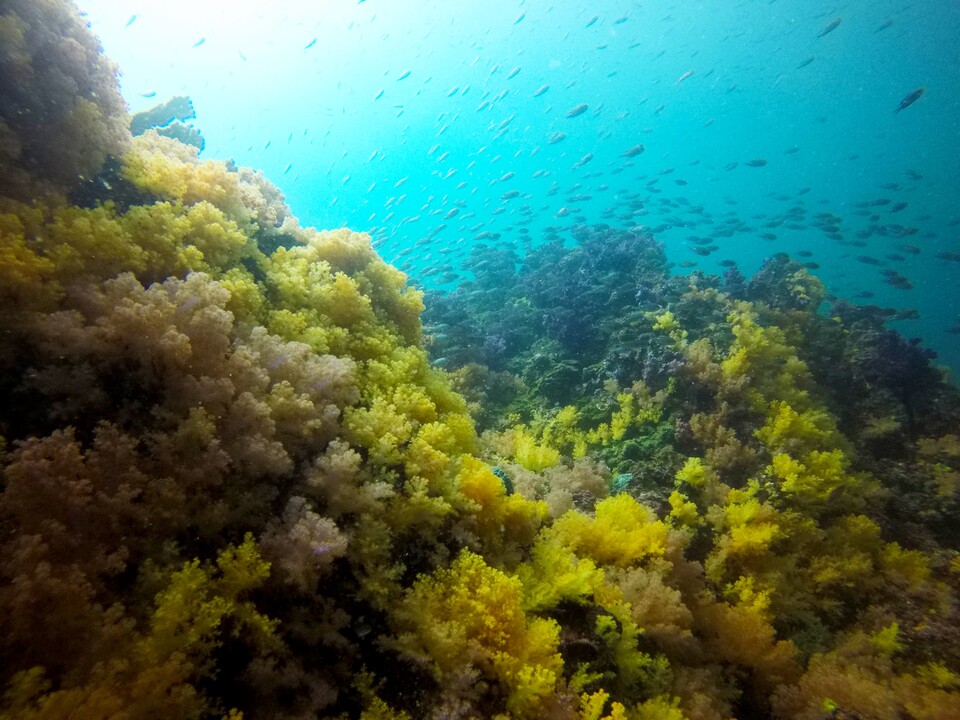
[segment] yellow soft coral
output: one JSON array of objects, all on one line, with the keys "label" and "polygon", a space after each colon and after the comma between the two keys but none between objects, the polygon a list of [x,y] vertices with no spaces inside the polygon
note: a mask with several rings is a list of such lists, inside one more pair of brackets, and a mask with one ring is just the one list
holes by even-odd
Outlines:
[{"label": "yellow soft coral", "polygon": [[[471,513],[464,520],[464,526],[477,535],[481,547],[493,555],[516,562],[517,548],[531,543],[540,525],[548,515],[547,506],[541,501],[531,501],[516,493],[507,495],[502,480],[494,474],[488,465],[471,456],[463,456],[455,480],[460,493],[468,502]],[[511,558],[502,556],[509,550]]]},{"label": "yellow soft coral", "polygon": [[[214,671],[212,655],[228,629],[251,646],[267,650],[277,650],[276,622],[260,613],[247,596],[264,582],[269,574],[269,564],[262,559],[251,534],[239,545],[221,550],[214,569],[193,560],[171,575],[166,587],[159,593],[146,635],[132,638],[115,631],[111,659],[100,664],[85,684],[51,691],[41,667],[15,674],[0,715],[3,720],[46,720],[64,717],[90,718],[125,717],[199,716],[209,709],[200,693],[190,684]],[[118,620],[120,608],[111,609],[112,621]]]},{"label": "yellow soft coral", "polygon": [[542,442],[524,425],[517,425],[502,434],[498,444],[505,455],[526,469],[535,472],[539,472],[558,465],[561,459],[559,451]]},{"label": "yellow soft coral", "polygon": [[781,489],[799,506],[813,513],[821,509],[853,511],[862,509],[866,500],[880,492],[876,482],[864,474],[848,473],[849,461],[841,450],[826,451],[812,451],[803,456],[801,461],[783,453],[775,454],[767,471],[780,482]]},{"label": "yellow soft coral", "polygon": [[555,607],[564,601],[578,603],[589,602],[605,581],[604,573],[588,558],[581,558],[558,540],[556,533],[547,532],[541,534],[531,552],[530,560],[519,567],[517,574],[523,585],[524,608],[530,611],[539,611]]},{"label": "yellow soft coral", "polygon": [[609,389],[617,403],[617,409],[612,412],[609,422],[603,422],[590,429],[581,429],[579,412],[572,406],[564,407],[543,426],[541,437],[543,443],[577,459],[598,448],[622,441],[635,428],[658,422],[662,416],[664,400],[675,390],[672,380],[663,390],[653,393],[644,382],[638,381],[626,392],[617,392],[615,386]]},{"label": "yellow soft coral", "polygon": [[670,515],[679,525],[693,528],[697,526],[699,522],[699,516],[697,506],[678,491],[674,490],[671,494],[668,499],[671,508]]},{"label": "yellow soft coral", "polygon": [[544,703],[556,693],[563,662],[558,652],[559,627],[554,621],[526,615],[522,610],[520,581],[486,565],[480,556],[464,551],[450,567],[421,577],[402,600],[394,616],[399,632],[394,644],[408,658],[425,664],[439,682],[453,682],[468,675],[473,668],[502,687],[504,708],[519,717],[541,717]]},{"label": "yellow soft coral", "polygon": [[773,506],[757,498],[758,487],[755,483],[747,489],[730,491],[725,505],[713,505],[706,514],[719,535],[705,564],[708,577],[715,582],[721,582],[727,577],[749,567],[762,567],[768,562],[771,545],[783,535],[782,517]]},{"label": "yellow soft coral", "polygon": [[348,408],[344,414],[344,435],[352,443],[368,449],[371,462],[385,466],[399,464],[403,457],[403,447],[412,437],[415,430],[414,425],[409,418],[400,413],[394,405],[385,399],[376,398],[369,407]]},{"label": "yellow soft coral", "polygon": [[[46,311],[54,307],[62,290],[53,280],[57,270],[53,261],[38,254],[26,241],[27,227],[39,223],[39,213],[22,208],[22,213],[0,213],[0,299],[5,307]],[[33,219],[21,217],[22,214],[33,215]]]},{"label": "yellow soft coral", "polygon": [[600,501],[596,506],[594,518],[575,511],[569,512],[556,521],[553,528],[560,541],[600,563],[621,566],[628,566],[640,563],[649,558],[662,556],[665,550],[669,529],[650,509],[638,503],[628,494],[620,494]]},{"label": "yellow soft coral", "polygon": [[709,483],[716,482],[716,475],[708,466],[704,465],[703,460],[698,457],[691,457],[686,459],[684,466],[677,472],[675,477],[678,482],[684,482],[696,488],[702,488]]},{"label": "yellow soft coral", "polygon": [[124,156],[122,170],[123,176],[139,188],[165,200],[179,201],[188,206],[204,201],[211,203],[237,223],[246,224],[252,219],[252,214],[245,204],[238,173],[231,172],[226,163],[212,160],[200,161],[197,148],[157,134],[155,130],[149,130],[143,135],[134,138],[130,148]]},{"label": "yellow soft coral", "polygon": [[735,339],[720,367],[724,380],[734,392],[739,392],[744,378],[749,378],[749,384],[745,387],[746,399],[751,408],[760,411],[765,410],[769,402],[776,400],[784,401],[796,408],[805,409],[809,402],[808,386],[810,382],[810,374],[806,364],[797,357],[796,351],[787,341],[784,331],[776,326],[765,327],[758,324],[756,316],[747,303],[741,303],[736,311],[728,316]]},{"label": "yellow soft coral", "polygon": [[787,402],[777,401],[770,405],[766,424],[755,432],[754,436],[763,443],[772,452],[787,452],[793,454],[799,454],[815,450],[823,450],[837,447],[841,442],[834,420],[826,410],[821,408],[809,408],[797,413]]},{"label": "yellow soft coral", "polygon": [[217,558],[218,575],[201,565],[197,560],[188,563],[172,576],[169,586],[157,597],[157,607],[151,622],[151,631],[142,648],[147,655],[158,660],[177,652],[206,655],[218,644],[222,624],[227,617],[232,617],[246,629],[250,638],[268,644],[274,642],[275,622],[259,613],[253,603],[244,599],[244,595],[264,582],[270,572],[270,564],[262,559],[252,537],[249,533],[240,546],[224,549]]},{"label": "yellow soft coral", "polygon": [[671,311],[667,310],[659,315],[655,316],[655,321],[652,326],[653,330],[668,334],[676,346],[681,348],[686,345],[688,333],[681,326]]}]

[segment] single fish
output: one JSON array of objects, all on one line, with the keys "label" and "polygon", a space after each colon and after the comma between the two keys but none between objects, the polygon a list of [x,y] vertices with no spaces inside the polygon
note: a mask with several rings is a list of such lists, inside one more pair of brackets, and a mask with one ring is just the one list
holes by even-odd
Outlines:
[{"label": "single fish", "polygon": [[509,73],[506,79],[509,80],[513,78],[521,72],[521,67],[517,66]]},{"label": "single fish", "polygon": [[620,156],[627,158],[632,158],[636,157],[644,152],[645,148],[643,144],[638,144],[621,153]]},{"label": "single fish", "polygon": [[303,48],[306,50],[311,48],[316,45],[317,41],[317,37],[315,37]]},{"label": "single fish", "polygon": [[542,85],[533,95],[533,97],[538,97],[542,95],[548,91],[549,89],[549,85]]},{"label": "single fish", "polygon": [[410,70],[406,70],[397,78],[397,82],[403,80],[408,77],[409,77],[412,71]]},{"label": "single fish", "polygon": [[757,158],[747,161],[745,164],[750,167],[762,167],[768,165],[768,160],[761,158]]},{"label": "single fish", "polygon": [[157,93],[154,91],[153,91],[145,93],[141,93],[141,97],[147,98],[151,98],[155,97]]},{"label": "single fish", "polygon": [[806,67],[814,61],[814,56],[811,56],[800,62],[797,66],[797,69],[800,69]]},{"label": "single fish", "polygon": [[135,22],[137,18],[137,14],[135,14],[131,16],[127,22],[124,27],[129,27]]},{"label": "single fish", "polygon": [[875,31],[875,34],[881,32],[886,29],[892,26],[894,21],[893,19],[888,19],[881,24]]},{"label": "single fish", "polygon": [[693,70],[689,70],[684,73],[676,80],[675,85],[678,85],[693,75],[695,71]]},{"label": "single fish", "polygon": [[908,107],[918,100],[925,92],[925,88],[921,87],[912,91],[901,100],[898,106],[894,111],[896,113]]},{"label": "single fish", "polygon": [[588,104],[582,103],[569,110],[565,117],[568,118],[574,118],[579,116],[586,112],[588,108]]},{"label": "single fish", "polygon": [[515,20],[513,24],[516,25],[523,21],[525,17],[525,13],[521,13],[521,15]]},{"label": "single fish", "polygon": [[599,18],[599,16],[594,16],[585,26],[585,28],[589,28],[597,22]]},{"label": "single fish", "polygon": [[591,161],[594,157],[593,153],[588,153],[582,157],[573,165],[573,169],[578,169]]},{"label": "single fish", "polygon": [[842,17],[837,17],[825,25],[818,34],[817,37],[821,38],[825,36],[833,31],[840,25],[842,21]]},{"label": "single fish", "polygon": [[202,36],[199,40],[194,43],[192,47],[196,48],[204,44],[206,39]]}]

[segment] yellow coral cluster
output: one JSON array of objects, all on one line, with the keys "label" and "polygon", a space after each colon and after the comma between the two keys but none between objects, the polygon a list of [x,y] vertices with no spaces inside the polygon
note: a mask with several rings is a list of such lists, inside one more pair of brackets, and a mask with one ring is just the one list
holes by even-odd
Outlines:
[{"label": "yellow coral cluster", "polygon": [[[448,568],[421,578],[407,594],[395,614],[400,631],[397,646],[403,654],[426,663],[438,681],[449,687],[486,681],[502,684],[507,692],[507,710],[515,717],[543,717],[560,679],[562,659],[558,652],[559,626],[553,621],[525,615],[521,606],[521,586],[518,580],[487,566],[481,557],[465,551]],[[472,692],[482,692],[475,685]]]},{"label": "yellow coral cluster", "polygon": [[488,432],[486,439],[491,449],[506,460],[514,462],[533,472],[540,472],[558,465],[563,457],[578,459],[586,457],[589,453],[619,443],[642,428],[656,424],[662,417],[664,403],[673,391],[675,385],[671,382],[663,389],[654,393],[642,381],[638,381],[626,392],[613,391],[611,400],[615,401],[616,409],[611,411],[609,421],[585,428],[580,412],[575,406],[566,406],[546,417],[538,417],[530,425],[518,424],[501,433]]}]

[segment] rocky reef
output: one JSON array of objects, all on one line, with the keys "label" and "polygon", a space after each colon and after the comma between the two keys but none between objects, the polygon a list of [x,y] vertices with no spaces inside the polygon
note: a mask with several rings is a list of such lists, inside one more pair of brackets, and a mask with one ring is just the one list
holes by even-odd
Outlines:
[{"label": "rocky reef", "polygon": [[578,227],[572,244],[553,241],[523,257],[476,248],[472,281],[447,295],[425,296],[376,254],[366,234],[300,228],[277,188],[255,171],[200,157],[197,149],[151,130],[133,138],[110,64],[70,2],[13,0],[0,8],[0,299],[6,311],[0,334],[0,529],[0,718],[522,718],[716,720],[731,718],[954,718],[960,716],[960,510],[960,398],[920,348],[884,328],[882,313],[836,301],[825,311],[821,282],[786,257],[775,257],[754,277],[671,276],[658,242],[639,231]]}]

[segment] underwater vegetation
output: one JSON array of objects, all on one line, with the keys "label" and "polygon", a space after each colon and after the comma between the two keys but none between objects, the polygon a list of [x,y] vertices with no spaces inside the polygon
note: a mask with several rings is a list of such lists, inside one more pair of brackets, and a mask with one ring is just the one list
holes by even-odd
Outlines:
[{"label": "underwater vegetation", "polygon": [[0,578],[0,718],[526,718],[704,720],[735,718],[960,718],[960,395],[930,363],[929,352],[885,328],[883,310],[827,300],[822,283],[787,256],[774,256],[755,276],[672,276],[659,242],[638,230],[580,226],[524,253],[475,245],[470,280],[452,293],[425,295],[379,258],[365,234],[302,228],[262,173],[199,157],[197,148],[151,129],[132,137],[112,67],[70,2],[13,0],[0,13],[0,299],[6,312],[0,334]]}]

